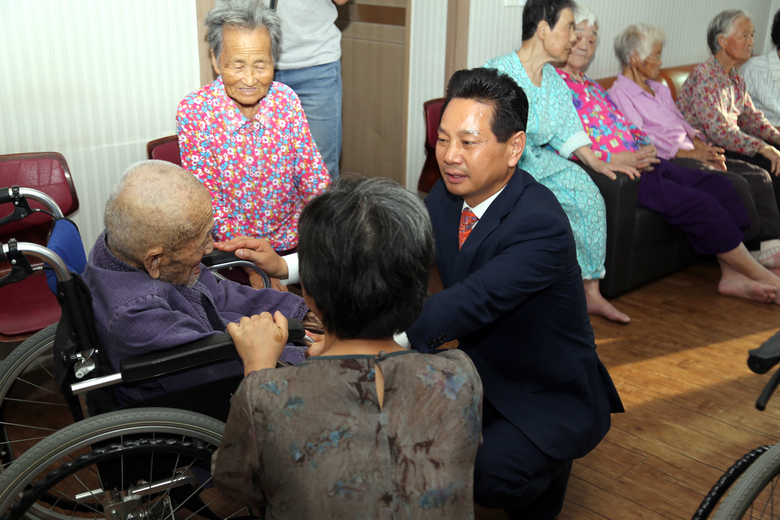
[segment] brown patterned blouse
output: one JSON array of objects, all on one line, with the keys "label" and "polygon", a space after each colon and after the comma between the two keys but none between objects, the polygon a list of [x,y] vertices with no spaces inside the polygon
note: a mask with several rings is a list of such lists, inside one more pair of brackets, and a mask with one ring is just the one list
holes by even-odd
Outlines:
[{"label": "brown patterned blouse", "polygon": [[678,108],[687,122],[696,129],[702,132],[711,143],[727,150],[753,157],[765,143],[780,144],[780,134],[754,106],[746,87],[745,81],[735,67],[727,74],[716,58],[712,55],[707,61],[696,66],[685,82],[676,102]]},{"label": "brown patterned blouse", "polygon": [[[213,479],[220,491],[251,507],[266,506],[266,519],[346,518],[397,519],[473,519],[473,467],[481,436],[482,384],[470,359],[461,350],[450,350],[434,356],[407,351],[376,355],[314,357],[293,367],[255,371],[245,378],[233,399],[222,443],[212,462]],[[386,380],[383,407],[379,407],[375,382],[375,367],[378,363]]]}]

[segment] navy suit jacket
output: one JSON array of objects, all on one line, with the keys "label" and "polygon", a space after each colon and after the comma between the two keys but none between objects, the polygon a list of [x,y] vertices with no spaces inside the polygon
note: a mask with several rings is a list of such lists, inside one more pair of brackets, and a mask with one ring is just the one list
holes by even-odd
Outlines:
[{"label": "navy suit jacket", "polygon": [[610,413],[623,411],[622,403],[605,367],[598,358],[572,233],[567,217],[554,195],[519,167],[504,189],[489,207],[459,251],[458,231],[463,199],[448,192],[440,179],[425,200],[435,230],[436,262],[444,290],[430,297],[419,318],[407,332],[411,345],[422,352],[431,352],[448,340],[459,339],[459,345],[472,359],[482,379],[485,398],[545,453],[561,461],[584,456],[599,443],[610,427]]}]

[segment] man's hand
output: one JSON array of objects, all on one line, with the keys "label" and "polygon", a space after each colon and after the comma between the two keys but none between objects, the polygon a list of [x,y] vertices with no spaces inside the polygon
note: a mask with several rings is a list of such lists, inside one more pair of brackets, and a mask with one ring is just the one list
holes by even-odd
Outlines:
[{"label": "man's hand", "polygon": [[266,240],[246,237],[239,237],[226,242],[218,242],[213,245],[217,250],[230,252],[235,251],[236,256],[242,259],[251,261],[259,268],[274,278],[287,279],[289,274],[286,262],[277,254]]},{"label": "man's hand", "polygon": [[239,355],[243,362],[245,376],[254,371],[269,368],[275,368],[284,348],[288,338],[288,321],[278,310],[273,317],[267,312],[249,317],[243,317],[239,324],[231,323],[227,325],[227,330],[234,342]]},{"label": "man's hand", "polygon": [[780,176],[780,152],[772,146],[767,144],[767,145],[762,146],[758,153],[770,160],[771,164],[771,173],[776,176]]}]

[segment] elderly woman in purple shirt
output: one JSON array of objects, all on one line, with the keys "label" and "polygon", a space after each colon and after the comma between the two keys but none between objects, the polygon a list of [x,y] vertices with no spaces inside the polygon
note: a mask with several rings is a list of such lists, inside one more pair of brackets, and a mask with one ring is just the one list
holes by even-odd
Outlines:
[{"label": "elderly woman in purple shirt", "polygon": [[707,144],[705,135],[687,122],[675,105],[668,87],[658,81],[665,35],[661,29],[648,24],[636,24],[628,27],[615,38],[615,53],[623,68],[609,92],[612,100],[629,121],[647,133],[656,147],[658,156],[680,166],[717,173],[728,178],[737,190],[750,218],[751,226],[745,233],[745,244],[756,259],[769,268],[780,268],[780,218],[769,172],[757,166],[740,160],[723,157],[723,149]]}]

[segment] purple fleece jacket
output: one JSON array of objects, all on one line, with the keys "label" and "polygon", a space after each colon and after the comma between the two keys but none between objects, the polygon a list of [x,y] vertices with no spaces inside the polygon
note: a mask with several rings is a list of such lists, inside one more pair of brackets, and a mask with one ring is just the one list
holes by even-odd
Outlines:
[{"label": "purple fleece jacket", "polygon": [[[303,318],[308,309],[302,298],[294,294],[268,289],[258,290],[226,280],[218,283],[213,274],[202,264],[199,279],[192,288],[160,281],[116,258],[106,247],[105,232],[99,236],[89,256],[89,261],[82,276],[92,293],[96,329],[104,352],[115,370],[123,358],[179,345],[226,331],[227,324],[264,311],[274,313],[277,309],[288,318]],[[121,400],[136,401],[199,384],[243,373],[243,366],[238,356],[218,363],[159,378],[155,381],[138,385],[119,387],[118,393]],[[281,359],[291,362],[301,361],[303,357],[301,348],[288,345]]]}]

